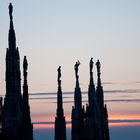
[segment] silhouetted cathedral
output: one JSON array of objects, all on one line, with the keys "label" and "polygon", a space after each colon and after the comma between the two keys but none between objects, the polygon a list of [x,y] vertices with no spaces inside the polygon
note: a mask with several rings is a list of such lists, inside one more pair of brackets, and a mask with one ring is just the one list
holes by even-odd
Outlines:
[{"label": "silhouetted cathedral", "polygon": [[[12,14],[13,10],[11,3],[10,2],[9,9],[10,23],[9,36],[8,40],[9,46],[6,53],[6,93],[3,104],[3,97],[0,97],[0,140],[33,140],[33,125],[31,121],[30,112],[28,86],[27,78],[28,74],[27,69],[28,71],[28,64],[26,56],[24,56],[23,65],[23,96],[21,93],[21,85],[20,62],[20,57],[18,49],[16,46],[16,40],[14,28],[13,23],[13,18]],[[104,103],[104,94],[102,85],[101,80],[101,70],[100,72],[101,65],[98,59],[96,63],[97,71],[97,86],[95,87],[93,76],[93,59],[92,57],[89,64],[90,76],[88,91],[88,102],[85,108],[82,104],[82,93],[80,88],[78,71],[79,71],[80,62],[78,60],[74,66],[76,82],[75,84],[74,99],[74,106],[72,107],[71,122],[71,140],[110,140],[109,133],[108,118],[107,107]],[[57,105],[55,121],[55,133],[54,140],[67,140],[66,133],[66,123],[64,114],[62,93],[61,80],[61,66],[57,69],[58,75],[57,80],[58,84],[57,99]]]},{"label": "silhouetted cathedral", "polygon": [[[6,94],[3,107],[2,106],[2,100],[1,98],[0,113],[0,118],[2,122],[2,128],[1,132],[2,138],[4,140],[33,140],[32,126],[30,116],[30,110],[28,100],[28,94],[27,75],[27,61],[25,56],[24,61],[23,67],[24,71],[24,80],[23,91],[23,95],[22,97],[21,90],[21,83],[20,64],[20,58],[18,49],[16,46],[16,40],[14,28],[13,23],[13,18],[12,14],[13,10],[12,4],[10,2],[9,9],[10,22],[9,37],[9,41],[8,39],[9,47],[7,48],[6,57]],[[1,114],[2,111],[2,116]]]}]

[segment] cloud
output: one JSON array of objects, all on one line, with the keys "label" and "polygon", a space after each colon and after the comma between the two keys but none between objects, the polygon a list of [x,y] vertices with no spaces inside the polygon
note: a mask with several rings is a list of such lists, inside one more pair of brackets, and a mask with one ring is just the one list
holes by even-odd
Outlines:
[{"label": "cloud", "polygon": [[102,82],[103,85],[129,85],[140,84],[140,81],[133,81],[129,82]]},{"label": "cloud", "polygon": [[119,83],[113,82],[104,82],[101,84],[106,85],[114,85]]},{"label": "cloud", "polygon": [[105,100],[105,102],[140,102],[140,99],[114,99],[112,100]]},{"label": "cloud", "polygon": [[[113,99],[111,100],[105,100],[106,103],[111,102],[131,102],[140,103],[140,99]],[[68,101],[62,101],[65,103],[73,103],[75,101],[70,100]],[[88,100],[84,100],[81,102],[86,103],[88,102]],[[56,102],[50,102],[53,103],[58,103]]]},{"label": "cloud", "polygon": [[[105,93],[140,93],[140,89],[117,89],[115,90],[104,90]],[[54,92],[50,93],[52,92],[48,93],[29,93],[30,96],[39,96],[37,95],[42,96],[46,95],[47,97],[47,95],[50,96],[50,95],[54,96],[55,95],[56,97],[57,93],[52,93]],[[66,95],[70,95],[75,93],[73,92],[63,92],[64,97]],[[86,94],[89,92],[87,91],[83,91],[82,94]]]},{"label": "cloud", "polygon": [[[32,99],[32,97],[28,99],[33,100],[41,100],[54,99],[58,99],[55,97],[33,97]],[[63,99],[66,99],[71,98],[73,97],[63,97]]]},{"label": "cloud", "polygon": [[103,92],[107,93],[140,93],[140,89],[125,89],[121,90],[107,90]]},{"label": "cloud", "polygon": [[[117,89],[115,90],[104,90],[104,93],[140,93],[140,89]],[[29,95],[30,97],[35,96],[56,96],[57,94],[57,92],[50,92],[46,93],[29,93]],[[62,92],[64,97],[66,95],[70,95],[74,94],[74,90],[73,92]],[[82,91],[82,94],[86,94],[89,92],[87,91]],[[3,95],[0,95],[0,96],[4,97],[6,95],[1,94]]]}]

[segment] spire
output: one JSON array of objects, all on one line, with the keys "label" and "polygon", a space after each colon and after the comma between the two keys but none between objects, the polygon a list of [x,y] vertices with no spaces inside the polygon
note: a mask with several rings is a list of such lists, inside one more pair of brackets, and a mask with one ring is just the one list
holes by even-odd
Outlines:
[{"label": "spire", "polygon": [[96,98],[95,91],[95,87],[93,77],[93,70],[92,72],[93,68],[94,61],[93,63],[93,59],[92,57],[89,64],[90,72],[90,80],[88,92],[88,97],[89,107],[92,107],[92,109],[94,104],[95,106],[95,96]]},{"label": "spire", "polygon": [[13,7],[11,3],[9,5],[9,9],[10,23],[9,36],[9,49],[12,48],[10,49],[15,49],[16,47],[16,40],[14,28],[13,23],[13,14],[12,16],[13,11]]},{"label": "spire", "polygon": [[28,92],[27,76],[28,72],[27,71],[28,67],[28,63],[26,57],[27,56],[24,56],[23,65],[23,74],[24,78],[23,91],[23,102],[22,107],[23,107],[22,111],[23,109],[22,116],[22,140],[33,140],[33,130],[32,132],[33,126],[31,122],[30,111]]},{"label": "spire", "polygon": [[18,129],[21,127],[22,119],[22,104],[21,85],[20,66],[19,50],[16,48],[16,44],[15,33],[13,27],[13,15],[12,17],[13,7],[11,3],[10,2],[9,9],[10,23],[9,36],[8,40],[9,46],[7,49],[6,56],[6,73],[5,77],[6,81],[6,95],[4,99],[3,115],[2,124],[2,129],[4,137],[4,139],[9,140],[13,140],[21,139],[20,135],[21,133],[21,129]]},{"label": "spire", "polygon": [[57,79],[58,84],[57,99],[57,113],[55,119],[55,140],[66,140],[66,125],[65,118],[63,110],[63,103],[62,98],[61,83],[61,66],[59,66],[57,70],[58,74],[58,78]]},{"label": "spire", "polygon": [[57,68],[58,74],[58,80],[57,78],[58,86],[57,99],[57,116],[63,116],[63,108],[62,97],[61,84],[61,78],[60,80],[61,76],[61,66],[59,66],[58,70]]},{"label": "spire", "polygon": [[76,83],[75,91],[74,98],[75,108],[79,108],[77,109],[82,108],[82,102],[81,95],[81,91],[79,85],[79,81],[78,68],[80,64],[79,59],[74,66],[75,71]]},{"label": "spire", "polygon": [[71,124],[72,122],[72,127],[71,131],[72,137],[71,139],[74,140],[84,140],[85,135],[84,134],[84,124],[85,110],[82,106],[82,101],[81,90],[79,85],[79,81],[78,68],[80,64],[80,63],[78,60],[74,66],[75,72],[76,81],[76,85],[74,95],[74,107],[72,107],[72,113],[71,120],[72,118]]},{"label": "spire", "polygon": [[101,74],[100,69],[101,65],[99,60],[98,59],[96,63],[97,71],[97,77],[98,75],[97,86],[100,87],[101,87],[101,80],[100,76]]}]

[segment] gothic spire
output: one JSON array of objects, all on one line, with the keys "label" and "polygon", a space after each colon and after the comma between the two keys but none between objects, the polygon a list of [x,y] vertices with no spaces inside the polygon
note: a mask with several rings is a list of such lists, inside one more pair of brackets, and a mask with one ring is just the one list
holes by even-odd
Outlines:
[{"label": "gothic spire", "polygon": [[57,99],[57,116],[63,116],[63,109],[62,96],[61,83],[61,66],[59,66],[58,70],[57,68],[58,74],[58,80],[57,78],[58,86]]},{"label": "gothic spire", "polygon": [[92,57],[89,64],[90,72],[90,80],[88,92],[88,100],[90,108],[92,106],[93,109],[93,105],[95,104],[95,95],[96,97],[95,92],[95,87],[93,77],[93,70],[92,72],[93,68],[94,61],[93,63],[93,59]]},{"label": "gothic spire", "polygon": [[55,119],[55,140],[66,140],[66,125],[65,118],[63,110],[63,102],[62,97],[61,82],[61,66],[59,66],[57,70],[58,74],[58,78],[57,79],[58,84],[57,99],[57,111]]},{"label": "gothic spire", "polygon": [[23,102],[22,107],[23,107],[22,111],[23,109],[22,114],[22,140],[33,140],[33,126],[31,122],[30,111],[29,100],[29,96],[28,98],[29,94],[28,91],[27,76],[28,72],[27,71],[28,67],[28,63],[26,57],[27,56],[24,56],[23,65],[23,74],[24,78],[23,91]]},{"label": "gothic spire", "polygon": [[82,108],[82,101],[81,96],[81,92],[79,84],[79,78],[78,71],[79,69],[78,68],[80,64],[80,63],[78,60],[74,66],[75,72],[76,81],[76,85],[75,89],[74,98],[75,108],[79,108],[77,109]]},{"label": "gothic spire", "polygon": [[9,9],[10,23],[9,36],[8,40],[9,46],[7,49],[6,56],[6,79],[6,95],[4,101],[3,113],[2,126],[2,130],[4,135],[4,139],[9,140],[14,140],[21,139],[20,133],[21,135],[21,129],[18,129],[21,127],[22,119],[22,104],[21,85],[20,66],[19,50],[16,48],[16,44],[15,33],[13,27],[13,15],[12,17],[13,7],[11,3],[10,2]]},{"label": "gothic spire", "polygon": [[79,85],[79,81],[78,68],[80,64],[80,63],[78,60],[74,66],[75,72],[76,81],[76,85],[74,95],[74,106],[72,108],[72,122],[71,120],[72,124],[72,131],[71,129],[72,138],[70,139],[75,140],[84,140],[85,135],[84,134],[84,124],[85,110],[82,106],[82,99],[81,90]]},{"label": "gothic spire", "polygon": [[9,49],[16,49],[16,40],[14,28],[13,23],[13,14],[12,16],[13,11],[13,7],[11,3],[9,5],[9,9],[10,23],[9,36]]}]

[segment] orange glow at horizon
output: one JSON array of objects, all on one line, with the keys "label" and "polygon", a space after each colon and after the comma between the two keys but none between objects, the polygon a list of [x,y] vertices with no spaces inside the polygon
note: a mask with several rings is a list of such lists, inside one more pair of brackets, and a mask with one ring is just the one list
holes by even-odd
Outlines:
[{"label": "orange glow at horizon", "polygon": [[[120,114],[110,114],[109,116],[109,120],[138,120],[140,119],[140,115],[136,114],[129,115],[125,114],[126,115],[122,114],[124,115]],[[35,122],[50,122],[54,123],[55,122],[55,118],[54,117],[50,115],[51,116],[39,116],[33,117],[32,121]],[[132,126],[136,125],[134,126],[140,125],[140,122],[110,122],[109,125],[109,127],[113,127],[126,126]],[[37,129],[52,129],[54,128],[54,124],[34,124],[34,128]],[[71,121],[71,115],[69,114],[64,115],[66,116],[65,119],[66,117],[66,121]],[[66,124],[67,129],[68,128],[71,128],[71,124]]]},{"label": "orange glow at horizon", "polygon": [[122,114],[124,115],[120,114],[110,114],[109,116],[109,120],[136,120],[140,119],[140,115],[138,114]]},{"label": "orange glow at horizon", "polygon": [[[118,127],[131,126],[140,126],[140,122],[116,122],[112,123],[113,122],[109,123],[109,127]],[[54,124],[34,124],[33,127],[35,129],[54,129]],[[71,124],[66,124],[66,128],[71,128]]]},{"label": "orange glow at horizon", "polygon": [[53,129],[54,128],[54,124],[33,124],[33,128],[36,129]]}]

